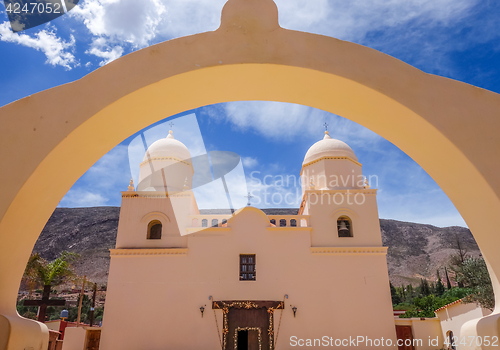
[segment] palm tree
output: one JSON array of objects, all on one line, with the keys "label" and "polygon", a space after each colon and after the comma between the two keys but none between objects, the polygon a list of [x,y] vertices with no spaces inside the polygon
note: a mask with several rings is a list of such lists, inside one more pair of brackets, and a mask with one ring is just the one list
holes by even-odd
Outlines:
[{"label": "palm tree", "polygon": [[[68,279],[72,278],[76,275],[73,269],[72,265],[79,257],[79,255],[75,253],[64,251],[54,260],[49,262],[41,257],[38,253],[32,254],[27,264],[24,275],[24,278],[27,283],[30,290],[30,295],[35,286],[43,286],[43,292],[42,299],[48,299],[50,295],[50,291],[52,286],[60,285]],[[45,321],[45,317],[46,305],[41,305],[39,314],[38,321],[43,322]]]}]

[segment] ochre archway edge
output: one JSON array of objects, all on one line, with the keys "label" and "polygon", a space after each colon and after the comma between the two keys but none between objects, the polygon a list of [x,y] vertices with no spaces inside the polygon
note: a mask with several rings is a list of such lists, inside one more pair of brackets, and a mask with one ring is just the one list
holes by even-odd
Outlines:
[{"label": "ochre archway edge", "polygon": [[[500,139],[497,134],[500,129],[500,95],[456,81],[427,74],[387,55],[365,47],[328,37],[281,29],[278,24],[276,7],[271,0],[230,0],[224,8],[221,27],[216,31],[173,40],[149,47],[121,58],[75,82],[44,91],[0,108],[0,151],[2,195],[0,208],[0,349],[37,348],[47,340],[44,326],[18,317],[15,308],[18,287],[26,261],[41,230],[60,200],[79,177],[114,146],[133,133],[154,122],[183,111],[214,103],[244,100],[262,100],[298,103],[338,114],[367,127],[393,143],[415,160],[428,172],[451,199],[471,229],[490,266],[496,292],[500,296],[500,255],[498,251],[500,240],[500,188],[498,155],[500,151]],[[497,313],[482,322],[489,335],[498,334]]]}]

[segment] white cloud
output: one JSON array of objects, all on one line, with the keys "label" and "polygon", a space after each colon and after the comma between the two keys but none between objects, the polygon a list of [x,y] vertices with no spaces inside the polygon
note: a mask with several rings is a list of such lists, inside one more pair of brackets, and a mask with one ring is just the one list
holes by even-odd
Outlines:
[{"label": "white cloud", "polygon": [[242,163],[244,167],[248,168],[252,168],[256,167],[259,163],[257,159],[258,158],[250,157],[242,157]]},{"label": "white cloud", "polygon": [[141,1],[131,0],[88,0],[80,4],[70,12],[71,16],[75,17],[83,22],[91,33],[95,36],[100,38],[105,37],[113,42],[117,41],[130,43],[135,47],[144,47],[154,38],[157,32],[157,27],[161,21],[166,8],[160,0],[145,0]]},{"label": "white cloud", "polygon": [[[406,43],[414,42],[415,36],[424,28],[428,34],[435,26],[446,26],[455,23],[468,15],[479,0],[389,0],[385,1],[371,0],[314,0],[276,0],[279,11],[280,24],[286,28],[311,32],[331,36],[380,48],[385,45],[398,48],[397,42]],[[129,51],[169,39],[217,29],[220,23],[221,12],[226,0],[85,0],[68,13],[71,18],[83,23],[91,35],[91,45],[85,52],[103,59],[101,65],[111,61]],[[370,33],[389,31],[397,30],[398,35],[388,35],[375,39],[368,37]],[[434,47],[419,46],[422,55],[428,57],[433,54],[437,55]],[[67,56],[61,61],[63,66],[69,66],[64,60],[71,60],[71,56]],[[407,50],[406,44],[401,47]]]},{"label": "white cloud", "polygon": [[271,140],[290,142],[302,141],[306,137],[314,137],[318,142],[324,130],[324,123],[327,122],[331,136],[337,138],[341,136],[345,139],[352,139],[352,145],[359,145],[366,146],[381,139],[379,136],[366,128],[330,113],[302,105],[278,102],[256,101],[244,102],[232,102],[223,104],[226,113],[214,113],[207,110],[207,115],[216,122],[226,121],[231,123],[238,129],[244,131],[250,130],[260,134]]},{"label": "white cloud", "polygon": [[[280,24],[286,28],[305,31],[337,37],[345,40],[362,41],[368,33],[386,28],[396,27],[412,22],[429,25],[448,24],[465,16],[479,0],[392,0],[386,1],[368,0],[336,1],[320,0],[311,1],[303,0],[276,0],[279,11]],[[221,11],[226,1],[222,0],[147,0],[139,2],[135,0],[88,0],[81,3],[70,12],[72,16],[82,21],[93,35],[111,42],[120,44],[129,43],[135,48],[147,46],[153,42],[213,30],[219,27]]]},{"label": "white cloud", "polygon": [[104,58],[104,60],[99,63],[100,67],[122,56],[124,51],[123,47],[116,45],[118,46],[111,47],[104,38],[98,38],[93,41],[90,49],[86,51],[87,54],[91,54],[96,56],[100,58]]},{"label": "white cloud", "polygon": [[430,24],[447,24],[464,16],[480,0],[390,0],[386,1],[372,0],[336,0],[332,1],[324,0],[309,1],[305,0],[275,0],[279,9],[280,24],[286,28],[311,32],[332,36],[345,40],[357,41],[364,38],[367,33],[389,27],[394,27],[414,21]]},{"label": "white cloud", "polygon": [[105,205],[109,200],[99,193],[95,193],[91,192],[81,189],[71,189],[65,196],[61,201],[58,206],[61,207],[88,207],[101,206]]},{"label": "white cloud", "polygon": [[56,66],[59,65],[69,70],[70,69],[78,65],[74,55],[70,51],[75,47],[75,38],[70,34],[71,41],[65,41],[58,37],[57,38],[55,26],[49,29],[45,29],[35,33],[33,37],[26,34],[13,33],[10,29],[9,22],[5,22],[0,25],[0,41],[10,42],[35,49],[44,53],[47,58],[46,63]]}]

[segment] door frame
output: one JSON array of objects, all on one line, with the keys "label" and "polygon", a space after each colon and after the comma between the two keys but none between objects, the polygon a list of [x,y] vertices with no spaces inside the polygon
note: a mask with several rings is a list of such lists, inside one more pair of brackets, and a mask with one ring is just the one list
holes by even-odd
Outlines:
[{"label": "door frame", "polygon": [[[220,309],[223,313],[223,330],[222,349],[227,350],[227,343],[229,332],[228,313],[231,308],[242,309],[259,309],[266,308],[269,316],[269,326],[268,330],[269,338],[269,350],[274,350],[274,311],[280,309],[284,309],[284,301],[253,301],[231,300],[229,301],[212,301],[212,309],[216,310]],[[259,328],[259,339],[261,339],[261,332],[260,327],[237,327],[235,337],[237,337],[237,329],[241,330],[247,328]],[[261,342],[259,342],[259,350],[261,350]]]}]

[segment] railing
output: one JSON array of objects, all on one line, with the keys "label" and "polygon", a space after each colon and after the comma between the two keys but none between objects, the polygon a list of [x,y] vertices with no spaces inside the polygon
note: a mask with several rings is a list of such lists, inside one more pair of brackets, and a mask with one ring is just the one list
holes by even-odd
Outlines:
[{"label": "railing", "polygon": [[[268,215],[271,227],[309,227],[310,215]],[[228,227],[227,220],[233,216],[229,214],[221,215],[193,215],[189,217],[191,221],[191,226],[189,226],[193,228],[224,227]]]},{"label": "railing", "polygon": [[310,218],[309,215],[268,215],[269,221],[270,219],[271,226],[280,227],[309,227],[309,222]]},{"label": "railing", "polygon": [[190,216],[191,222],[191,227],[203,227],[201,228],[210,227],[227,227],[227,220],[233,215],[227,214],[222,215],[196,215]]}]

